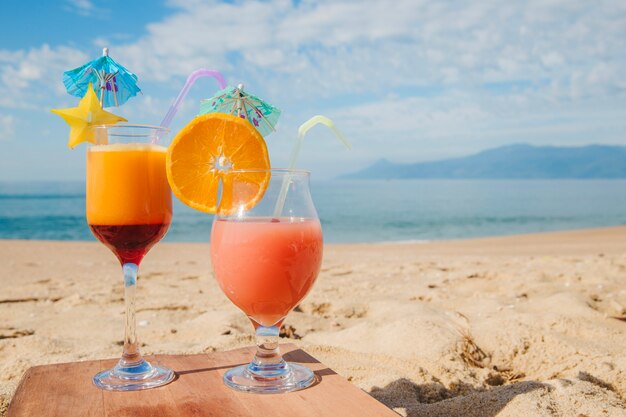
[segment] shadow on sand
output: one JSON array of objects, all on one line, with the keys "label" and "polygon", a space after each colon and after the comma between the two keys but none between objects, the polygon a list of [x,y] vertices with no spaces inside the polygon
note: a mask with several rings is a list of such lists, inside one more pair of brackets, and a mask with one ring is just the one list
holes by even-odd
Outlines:
[{"label": "shadow on sand", "polygon": [[408,417],[496,417],[506,405],[518,395],[524,394],[536,390],[544,390],[549,391],[553,389],[548,385],[533,381],[524,381],[492,388],[487,390],[481,387],[477,388],[467,384],[457,385],[453,391],[438,383],[417,384],[406,378],[402,378],[392,382],[383,388],[374,387],[369,394],[390,408],[405,408]]}]

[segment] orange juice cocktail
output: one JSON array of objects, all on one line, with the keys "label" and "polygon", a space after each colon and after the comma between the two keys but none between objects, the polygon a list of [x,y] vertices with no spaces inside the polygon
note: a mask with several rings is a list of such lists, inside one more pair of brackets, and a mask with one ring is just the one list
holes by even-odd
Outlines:
[{"label": "orange juice cocktail", "polygon": [[165,170],[165,147],[148,143],[117,143],[109,145],[98,145],[90,147],[87,153],[87,205],[86,212],[88,224],[95,236],[115,253],[122,263],[130,262],[138,264],[150,247],[160,240],[166,232],[171,221],[172,214],[171,193]]},{"label": "orange juice cocktail", "polygon": [[97,143],[87,149],[86,184],[86,215],[89,226],[94,235],[116,255],[122,265],[124,284],[125,312],[125,329],[123,355],[114,368],[103,371],[94,376],[93,381],[96,386],[109,390],[126,391],[146,389],[161,386],[173,380],[174,374],[172,370],[162,366],[152,365],[142,357],[136,335],[135,298],[138,268],[145,254],[166,234],[172,218],[171,192],[167,179],[165,164],[166,148],[156,144],[168,129],[143,125],[102,125],[94,128]]}]

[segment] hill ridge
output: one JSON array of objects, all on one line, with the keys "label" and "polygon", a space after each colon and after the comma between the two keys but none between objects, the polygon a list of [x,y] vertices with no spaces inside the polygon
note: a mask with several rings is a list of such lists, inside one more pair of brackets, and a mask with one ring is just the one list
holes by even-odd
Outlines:
[{"label": "hill ridge", "polygon": [[404,164],[398,164],[382,158],[363,170],[342,176],[343,179],[409,179],[413,178],[470,179],[557,179],[626,178],[626,146],[595,144],[577,147],[539,146],[522,143],[517,143],[484,150],[472,155],[432,161]]}]

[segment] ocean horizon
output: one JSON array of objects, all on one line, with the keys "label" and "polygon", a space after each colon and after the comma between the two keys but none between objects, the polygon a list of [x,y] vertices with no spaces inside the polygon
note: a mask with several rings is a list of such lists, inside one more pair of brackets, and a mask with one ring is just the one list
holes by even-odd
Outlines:
[{"label": "ocean horizon", "polygon": [[[311,190],[323,227],[325,243],[339,243],[400,242],[471,238],[622,225],[626,224],[626,180],[421,180],[334,180],[312,181]],[[0,239],[25,239],[95,241],[85,221],[85,182],[36,182],[0,182]],[[172,224],[164,241],[175,242],[208,242],[213,216],[188,208],[174,198],[174,216]]]}]

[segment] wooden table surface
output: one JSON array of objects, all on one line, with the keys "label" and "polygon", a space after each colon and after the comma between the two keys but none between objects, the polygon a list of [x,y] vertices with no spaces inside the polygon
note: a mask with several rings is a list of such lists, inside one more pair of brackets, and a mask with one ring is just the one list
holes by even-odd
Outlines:
[{"label": "wooden table surface", "polygon": [[207,416],[254,417],[311,417],[330,416],[353,417],[398,417],[396,413],[383,405],[314,358],[292,344],[280,345],[287,360],[300,363],[311,368],[316,373],[317,382],[307,389],[285,394],[262,395],[237,392],[225,386],[222,381],[223,373],[233,367],[250,361],[254,353],[253,347],[215,353],[191,355],[158,355],[146,358],[151,362],[164,365],[173,369],[177,376],[173,382],[165,386],[148,390],[128,392],[116,392],[100,390],[92,384],[91,379],[96,373],[113,366],[117,360],[102,360],[38,366],[30,368],[25,374],[8,409],[8,417],[131,417]]}]

